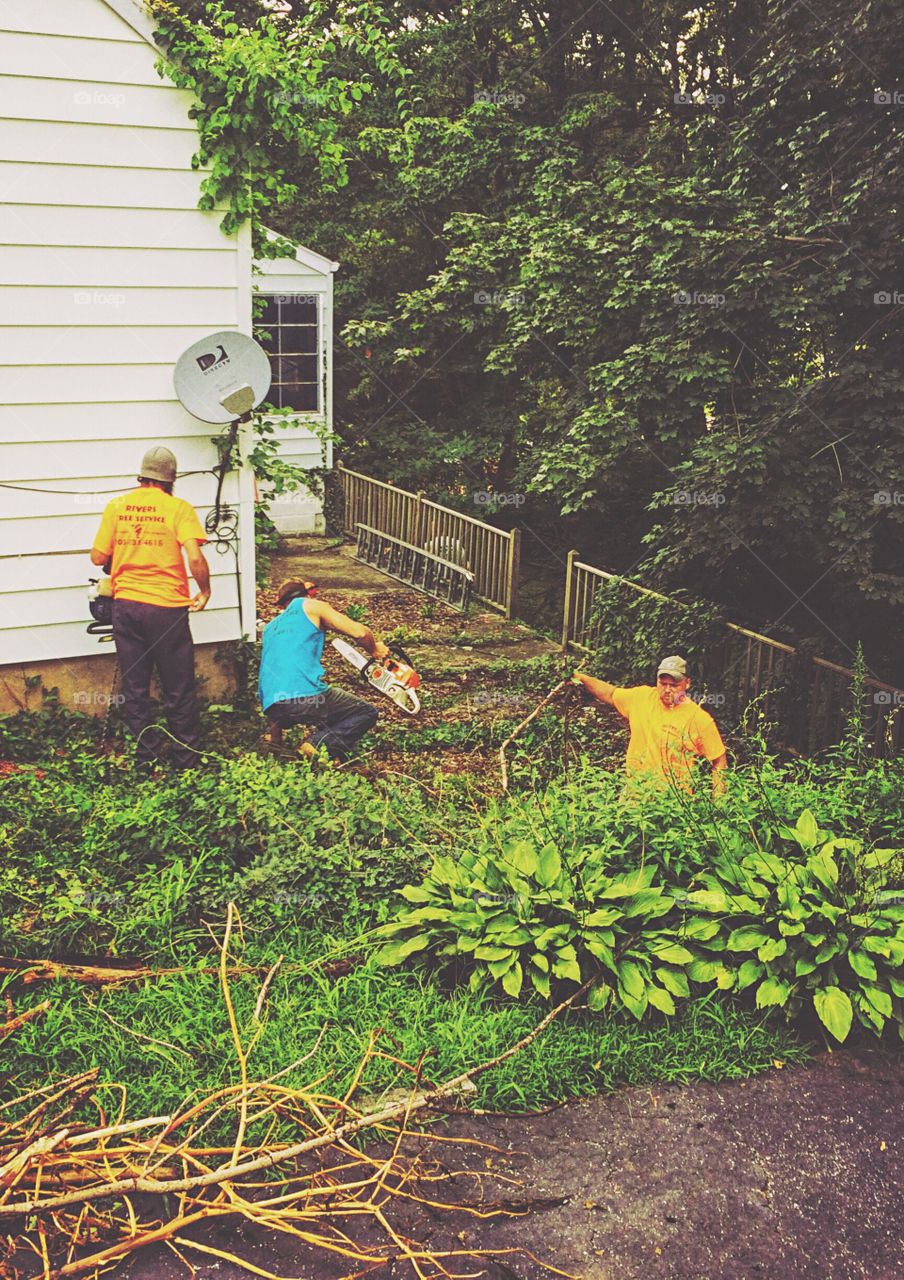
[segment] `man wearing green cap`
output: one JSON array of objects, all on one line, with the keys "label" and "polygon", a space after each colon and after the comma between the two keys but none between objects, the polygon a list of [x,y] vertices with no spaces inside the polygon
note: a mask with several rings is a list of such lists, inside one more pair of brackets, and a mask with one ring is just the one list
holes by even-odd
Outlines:
[{"label": "man wearing green cap", "polygon": [[[110,565],[113,601],[113,634],[121,676],[125,718],[137,740],[136,767],[140,773],[151,773],[162,745],[161,736],[153,727],[149,685],[155,667],[163,693],[167,720],[174,739],[172,762],[180,770],[198,762],[201,752],[201,735],[196,693],[193,644],[188,615],[204,609],[210,598],[209,568],[200,547],[207,539],[193,506],[172,494],[177,472],[176,456],[165,446],[155,446],[145,453],[138,478],[139,488],[113,499],[105,509],[90,557],[95,565]],[[189,590],[185,559],[199,591],[192,599]]]},{"label": "man wearing green cap", "polygon": [[612,706],[628,720],[631,731],[625,766],[632,782],[670,783],[683,790],[690,790],[693,778],[692,765],[696,756],[703,756],[711,763],[713,774],[713,793],[719,796],[724,790],[724,771],[727,766],[726,750],[713,718],[686,694],[691,684],[684,657],[673,655],[662,659],[658,668],[656,686],[618,687],[580,672],[575,672],[573,679],[597,700]]}]

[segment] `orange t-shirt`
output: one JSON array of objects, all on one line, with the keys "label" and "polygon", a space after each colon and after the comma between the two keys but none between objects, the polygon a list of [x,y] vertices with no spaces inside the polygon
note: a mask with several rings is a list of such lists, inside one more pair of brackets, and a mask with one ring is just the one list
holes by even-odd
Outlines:
[{"label": "orange t-shirt", "polygon": [[127,494],[116,497],[106,506],[93,549],[106,556],[112,555],[112,582],[114,598],[167,607],[185,607],[190,601],[187,573],[181,547],[188,539],[196,539],[200,544],[207,539],[194,508],[188,503],[155,486],[143,486]]},{"label": "orange t-shirt", "polygon": [[713,718],[687,696],[676,706],[667,709],[663,706],[657,688],[650,686],[613,689],[613,702],[617,710],[629,720],[630,734],[626,763],[627,771],[633,775],[650,775],[658,780],[664,778],[686,788],[692,780],[691,761],[698,754],[713,762],[725,753],[725,747]]}]

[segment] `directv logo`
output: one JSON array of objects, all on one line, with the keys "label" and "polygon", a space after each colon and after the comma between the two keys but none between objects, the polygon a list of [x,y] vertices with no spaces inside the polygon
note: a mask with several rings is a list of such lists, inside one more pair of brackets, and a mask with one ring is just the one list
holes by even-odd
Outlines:
[{"label": "directv logo", "polygon": [[212,352],[204,353],[196,358],[196,362],[202,373],[207,374],[230,362],[230,359],[223,345],[220,344],[216,353]]}]

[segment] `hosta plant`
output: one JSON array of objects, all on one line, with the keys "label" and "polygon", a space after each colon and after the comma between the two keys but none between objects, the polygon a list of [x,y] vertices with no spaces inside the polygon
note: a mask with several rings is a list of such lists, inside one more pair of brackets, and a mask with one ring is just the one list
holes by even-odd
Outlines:
[{"label": "hosta plant", "polygon": [[777,832],[791,850],[780,852],[759,848],[740,856],[730,840],[711,871],[696,878],[701,887],[689,891],[681,901],[687,912],[682,929],[711,955],[691,976],[715,980],[721,988],[741,991],[754,987],[757,1007],[780,1006],[792,1017],[809,1002],[830,1033],[840,1042],[846,1038],[855,1017],[866,1028],[880,1034],[889,1018],[896,1021],[899,1035],[904,1039],[904,892],[889,887],[888,873],[900,865],[900,852],[891,848],[865,852],[859,842],[820,829],[811,810],[803,811],[794,828],[780,827]]},{"label": "hosta plant", "polygon": [[587,847],[565,862],[552,841],[541,847],[528,840],[510,840],[499,850],[436,858],[422,884],[401,890],[411,906],[382,932],[391,939],[380,952],[382,963],[397,964],[415,952],[428,952],[446,962],[464,959],[470,964],[472,988],[498,981],[509,995],[518,996],[526,982],[549,997],[552,979],[595,980],[589,995],[591,1007],[601,1009],[612,999],[640,1018],[650,1005],[666,1013],[674,1012],[674,997],[690,993],[685,969],[696,957],[662,922],[669,913],[677,915],[673,898],[663,885],[653,886],[654,868],[650,865],[615,875],[599,848]]}]

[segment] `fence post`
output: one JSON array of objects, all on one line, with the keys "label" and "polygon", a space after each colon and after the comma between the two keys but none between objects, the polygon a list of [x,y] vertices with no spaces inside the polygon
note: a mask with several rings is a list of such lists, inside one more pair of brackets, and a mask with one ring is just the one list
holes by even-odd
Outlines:
[{"label": "fence post", "polygon": [[521,528],[513,528],[510,533],[507,573],[506,594],[506,619],[513,619],[517,604],[520,568]]},{"label": "fence post", "polygon": [[566,565],[566,577],[561,644],[561,652],[566,655],[571,638],[572,622],[571,616],[573,585],[573,566],[575,561],[580,553],[576,550],[568,550]]},{"label": "fence post", "polygon": [[411,506],[407,536],[407,540],[412,546],[421,547],[422,521],[422,503],[425,496],[425,491],[417,491],[414,497],[414,501]]}]

